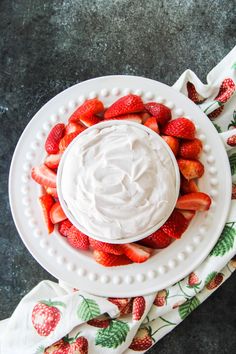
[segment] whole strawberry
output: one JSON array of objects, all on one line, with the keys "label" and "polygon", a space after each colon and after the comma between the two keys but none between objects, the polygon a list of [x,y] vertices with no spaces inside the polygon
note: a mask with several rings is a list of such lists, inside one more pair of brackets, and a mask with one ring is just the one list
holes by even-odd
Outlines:
[{"label": "whole strawberry", "polygon": [[32,312],[32,323],[37,332],[40,336],[47,336],[52,332],[54,331],[60,320],[61,314],[60,315],[60,310],[56,307],[57,305],[61,306],[65,306],[64,303],[60,302],[53,302],[49,301],[42,301],[36,304],[33,309]]},{"label": "whole strawberry", "polygon": [[193,122],[186,118],[183,117],[172,120],[165,125],[162,130],[162,134],[184,139],[188,139],[190,140],[194,139],[195,135],[195,130],[196,130],[194,125]]},{"label": "whole strawberry", "polygon": [[206,287],[208,290],[212,290],[219,286],[222,282],[223,280],[223,276],[225,276],[221,273],[217,273],[214,277],[214,278],[210,280],[206,286]]},{"label": "whole strawberry", "polygon": [[146,350],[152,346],[152,337],[151,337],[149,329],[146,327],[138,330],[129,347],[131,349],[135,351],[142,351]]},{"label": "whole strawberry", "polygon": [[159,291],[156,296],[154,301],[153,304],[159,307],[161,307],[165,305],[166,304],[166,300],[168,295],[168,293],[166,289],[162,289],[164,290]]},{"label": "whole strawberry", "polygon": [[97,318],[87,321],[87,324],[98,328],[107,328],[110,324],[111,320],[107,318]]},{"label": "whole strawberry", "polygon": [[233,94],[235,90],[235,85],[234,81],[230,78],[226,78],[228,79],[224,79],[220,87],[218,94],[215,98],[215,100],[221,103],[224,103],[228,101],[229,99]]},{"label": "whole strawberry", "polygon": [[45,149],[48,154],[57,154],[59,151],[59,145],[60,141],[64,135],[65,129],[65,125],[62,123],[58,123],[52,128],[46,140],[45,145]]},{"label": "whole strawberry", "polygon": [[227,144],[230,146],[236,146],[236,135],[233,135],[227,139]]},{"label": "whole strawberry", "polygon": [[133,303],[132,316],[133,320],[138,321],[142,318],[143,314],[144,314],[146,305],[144,297],[140,296],[135,298],[134,297]]},{"label": "whole strawberry", "polygon": [[49,347],[45,349],[44,354],[68,354],[69,347],[69,343],[64,341],[65,340],[61,339]]},{"label": "whole strawberry", "polygon": [[144,105],[140,96],[139,96],[131,94],[124,96],[119,99],[116,101],[105,111],[104,116],[105,119],[109,119],[115,117],[125,114],[130,113],[135,113],[140,112],[144,110]]},{"label": "whole strawberry", "polygon": [[68,354],[88,354],[88,342],[86,338],[82,336],[78,338],[74,341],[74,342],[70,344],[68,352]]},{"label": "whole strawberry", "polygon": [[195,275],[197,274],[193,272],[191,273],[190,274],[188,278],[188,286],[191,287],[198,287],[201,282],[200,281],[197,275]]},{"label": "whole strawberry", "polygon": [[171,110],[166,106],[162,104],[155,102],[149,102],[145,104],[145,109],[154,117],[155,117],[158,124],[162,125],[166,124],[169,120],[171,120],[172,115],[171,114]]},{"label": "whole strawberry", "polygon": [[125,315],[132,313],[132,309],[133,299],[131,298],[108,298],[108,300],[117,306],[120,312],[120,316]]},{"label": "whole strawberry", "polygon": [[202,103],[205,99],[197,92],[195,87],[194,84],[188,81],[187,83],[187,87],[188,97],[190,99],[195,103],[197,104]]}]

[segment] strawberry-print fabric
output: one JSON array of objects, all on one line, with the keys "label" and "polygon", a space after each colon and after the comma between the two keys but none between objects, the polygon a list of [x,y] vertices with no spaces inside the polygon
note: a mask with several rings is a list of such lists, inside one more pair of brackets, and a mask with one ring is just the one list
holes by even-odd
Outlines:
[{"label": "strawberry-print fabric", "polygon": [[[0,322],[0,353],[5,354],[19,353],[32,354],[66,354],[79,353],[84,354],[91,353],[95,354],[120,353],[130,354],[136,352],[143,353],[181,322],[222,284],[228,279],[236,267],[236,199],[236,149],[231,147],[236,145],[236,135],[226,140],[226,147],[228,151],[233,183],[232,204],[226,225],[217,243],[203,263],[184,279],[166,289],[163,289],[157,293],[130,299],[120,299],[96,297],[76,289],[72,289],[63,282],[55,283],[48,281],[43,281],[23,298],[10,318]],[[236,96],[235,92],[236,74],[236,47],[207,75],[207,84],[203,84],[191,70],[185,71],[178,80],[173,87],[189,97],[209,116],[219,133],[225,131],[236,128]]]}]

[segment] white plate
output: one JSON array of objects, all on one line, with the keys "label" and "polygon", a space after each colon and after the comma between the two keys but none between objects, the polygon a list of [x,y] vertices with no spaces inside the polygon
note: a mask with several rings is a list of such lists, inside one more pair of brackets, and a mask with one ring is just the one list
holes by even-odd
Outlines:
[{"label": "white plate", "polygon": [[[224,226],[229,209],[231,196],[231,177],[228,159],[222,142],[211,122],[199,108],[186,97],[166,85],[146,78],[130,76],[107,76],[86,81],[71,87],[59,94],[42,107],[26,127],[16,147],[12,161],[9,179],[9,191],[11,208],[14,220],[19,233],[27,248],[38,262],[51,274],[75,287],[102,296],[127,297],[150,293],[167,287],[183,278],[201,263],[215,244]],[[205,174],[199,181],[200,190],[209,194],[213,200],[209,212],[198,213],[181,239],[173,243],[153,256],[145,263],[118,267],[106,268],[97,264],[89,252],[78,251],[72,248],[56,230],[52,235],[48,236],[37,200],[40,193],[40,187],[30,177],[30,172],[32,167],[41,163],[46,155],[44,151],[44,144],[46,136],[53,125],[60,121],[65,122],[78,105],[82,103],[85,99],[98,97],[108,106],[118,98],[129,93],[134,93],[142,96],[144,101],[155,101],[163,103],[172,109],[173,117],[185,116],[193,121],[197,128],[197,136],[202,140],[204,147],[201,160],[205,166]]]}]

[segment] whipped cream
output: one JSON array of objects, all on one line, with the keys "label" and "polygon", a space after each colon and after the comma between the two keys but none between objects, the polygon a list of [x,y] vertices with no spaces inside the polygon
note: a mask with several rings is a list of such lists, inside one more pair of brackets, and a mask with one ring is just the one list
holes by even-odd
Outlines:
[{"label": "whipped cream", "polygon": [[176,183],[175,170],[169,153],[160,140],[140,128],[130,125],[123,124],[99,129],[92,129],[86,134],[80,136],[67,153],[62,170],[61,179],[61,190],[64,201],[74,218],[87,230],[87,234],[106,239],[119,239],[137,236],[158,224],[170,214],[174,206],[176,195]]}]

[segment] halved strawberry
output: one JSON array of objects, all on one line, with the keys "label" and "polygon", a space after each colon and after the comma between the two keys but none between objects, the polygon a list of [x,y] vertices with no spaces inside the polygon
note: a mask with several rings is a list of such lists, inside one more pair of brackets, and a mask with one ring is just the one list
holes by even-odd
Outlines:
[{"label": "halved strawberry", "polygon": [[199,161],[183,159],[182,160],[181,158],[177,160],[180,171],[184,177],[188,180],[192,179],[199,178],[204,174],[204,165]]},{"label": "halved strawberry", "polygon": [[39,184],[43,186],[49,187],[56,188],[56,173],[43,164],[44,165],[33,167],[31,171],[31,177]]},{"label": "halved strawberry", "polygon": [[121,247],[125,255],[134,262],[136,263],[140,263],[144,262],[149,258],[150,258],[152,251],[152,249],[133,243],[129,243],[127,244],[122,244]]},{"label": "halved strawberry", "polygon": [[129,94],[129,95],[124,96],[119,99],[116,101],[105,111],[104,116],[105,119],[109,119],[115,117],[125,114],[130,113],[135,113],[139,112],[144,111],[144,105],[142,101],[141,97],[133,94]]},{"label": "halved strawberry", "polygon": [[100,118],[94,115],[93,116],[80,118],[80,121],[85,127],[89,127],[94,125],[102,121]]},{"label": "halved strawberry", "polygon": [[195,103],[197,104],[201,103],[205,100],[204,97],[203,97],[197,92],[195,87],[194,84],[188,81],[187,83],[187,87],[188,97],[190,99]]},{"label": "halved strawberry", "polygon": [[167,144],[168,144],[175,156],[178,154],[179,148],[179,140],[176,138],[171,136],[163,135],[162,134],[163,141],[164,139]]},{"label": "halved strawberry", "polygon": [[92,238],[89,238],[90,246],[92,248],[95,250],[100,250],[109,253],[117,255],[119,255],[123,254],[123,252],[121,248],[118,244],[111,244],[104,242],[99,241]]},{"label": "halved strawberry", "polygon": [[117,117],[109,118],[112,120],[127,120],[131,121],[142,124],[142,119],[140,115],[139,114],[131,113],[129,114],[125,114]]},{"label": "halved strawberry", "polygon": [[67,235],[67,240],[71,246],[77,249],[86,250],[90,249],[89,248],[89,240],[88,236],[79,231],[76,227],[72,225],[70,229],[68,230]]},{"label": "halved strawberry", "polygon": [[141,244],[145,246],[156,249],[161,249],[166,247],[169,246],[172,241],[172,237],[171,239],[163,230],[159,229],[157,231],[145,238],[138,242]]},{"label": "halved strawberry", "polygon": [[143,125],[144,123],[145,125],[145,123],[150,116],[151,118],[151,114],[150,114],[147,112],[141,112],[143,113],[139,113],[140,118],[141,117]]},{"label": "halved strawberry", "polygon": [[96,98],[94,99],[90,99],[85,101],[82,105],[78,107],[74,113],[73,113],[69,119],[69,122],[78,122],[82,120],[80,119],[84,120],[104,111],[104,106],[102,102]]},{"label": "halved strawberry", "polygon": [[60,160],[62,156],[62,154],[60,153],[56,154],[52,154],[47,156],[44,162],[46,166],[52,169],[56,169],[58,167]]},{"label": "halved strawberry", "polygon": [[77,132],[80,133],[86,129],[86,128],[79,123],[71,122],[66,125],[65,131],[65,135],[67,135],[71,133]]},{"label": "halved strawberry", "polygon": [[189,223],[191,220],[192,220],[196,213],[194,210],[183,210],[179,209],[179,213],[180,211],[181,213],[185,218]]},{"label": "halved strawberry", "polygon": [[61,140],[59,144],[59,148],[61,153],[63,153],[71,142],[78,136],[79,132],[76,131],[74,132],[64,136]]},{"label": "halved strawberry", "polygon": [[56,202],[52,207],[50,211],[50,218],[53,224],[59,223],[60,222],[66,219],[67,219],[67,217],[64,212],[59,202]]},{"label": "halved strawberry", "polygon": [[190,193],[179,197],[177,201],[176,208],[181,209],[193,210],[200,211],[204,211],[209,209],[211,204],[211,198],[206,194],[201,192],[198,192],[194,193]]},{"label": "halved strawberry", "polygon": [[155,117],[151,117],[147,119],[144,125],[151,129],[157,133],[159,134],[160,132],[157,122],[156,118]]},{"label": "halved strawberry", "polygon": [[48,187],[44,186],[44,188],[47,194],[49,194],[56,199],[58,199],[57,189],[55,188]]},{"label": "halved strawberry", "polygon": [[173,120],[169,122],[164,126],[162,130],[162,134],[167,135],[173,136],[178,138],[189,139],[194,139],[195,135],[195,129],[196,131],[194,124],[189,119],[182,117]]},{"label": "halved strawberry", "polygon": [[171,110],[166,106],[162,104],[154,102],[150,102],[145,104],[145,108],[152,116],[156,117],[157,121],[158,124],[162,125],[166,124],[169,120],[171,120],[172,115],[171,114]]},{"label": "halved strawberry", "polygon": [[54,200],[51,195],[47,194],[40,196],[39,198],[39,202],[42,209],[45,222],[49,234],[54,231],[54,226],[50,218],[50,210],[52,207],[54,203]]},{"label": "halved strawberry", "polygon": [[182,176],[181,175],[181,180],[180,189],[182,194],[192,193],[193,192],[197,192],[199,191],[198,187],[196,183],[193,179],[189,180],[187,180]]},{"label": "halved strawberry", "polygon": [[188,222],[180,212],[176,210],[174,210],[169,218],[161,228],[161,230],[162,230],[171,237],[177,239],[179,239],[187,228],[188,226]]},{"label": "halved strawberry", "polygon": [[111,302],[117,306],[120,312],[120,316],[130,314],[128,313],[132,313],[132,309],[133,299],[131,298],[108,298],[107,300]]},{"label": "halved strawberry", "polygon": [[186,159],[198,159],[201,153],[202,149],[202,143],[199,139],[195,138],[195,139],[188,141],[181,141],[179,151],[179,156]]},{"label": "halved strawberry", "polygon": [[66,219],[62,221],[61,221],[58,226],[58,230],[61,235],[65,237],[67,237],[68,232],[71,227],[72,227],[72,223],[68,220],[70,219]]},{"label": "halved strawberry", "polygon": [[64,135],[65,129],[65,125],[62,123],[58,123],[52,128],[46,140],[45,145],[45,149],[48,154],[57,154],[59,150],[59,143],[62,138]]},{"label": "halved strawberry", "polygon": [[95,259],[96,262],[104,266],[109,267],[116,266],[127,265],[133,263],[131,260],[124,255],[116,255],[108,253],[103,251],[95,250],[93,253],[93,255]]}]

